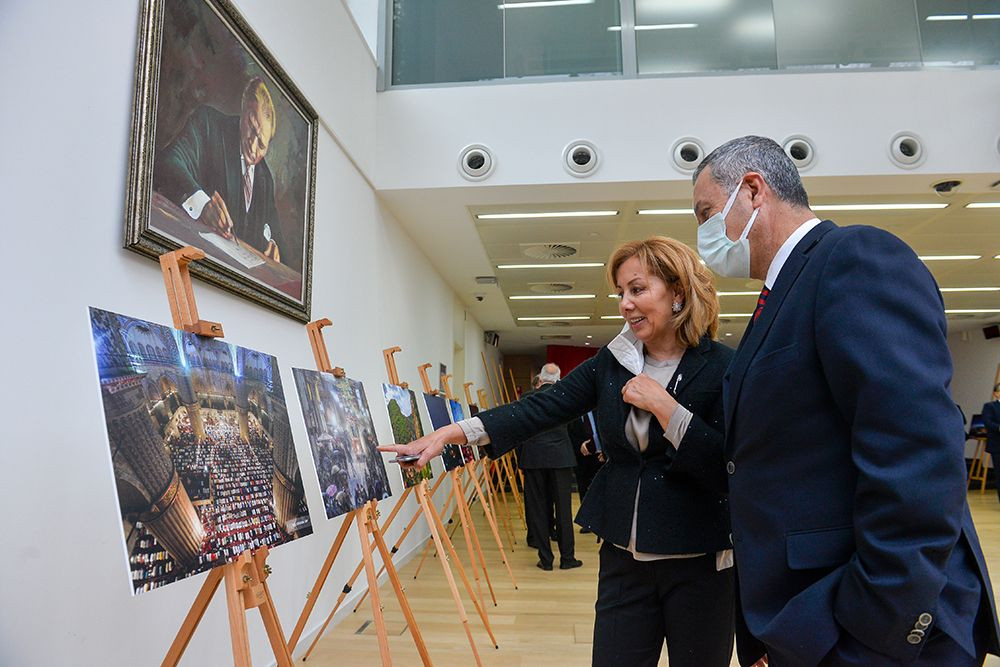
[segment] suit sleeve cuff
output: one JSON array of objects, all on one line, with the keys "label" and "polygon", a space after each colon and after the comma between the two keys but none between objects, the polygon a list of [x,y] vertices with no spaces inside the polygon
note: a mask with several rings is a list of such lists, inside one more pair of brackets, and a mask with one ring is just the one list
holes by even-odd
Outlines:
[{"label": "suit sleeve cuff", "polygon": [[479,446],[481,447],[490,444],[490,439],[485,429],[481,420],[477,417],[473,417],[469,419],[461,420],[457,423],[465,435],[469,445]]},{"label": "suit sleeve cuff", "polygon": [[664,436],[675,448],[679,448],[681,442],[689,427],[693,414],[682,405],[678,404],[672,414],[664,431]]},{"label": "suit sleeve cuff", "polygon": [[200,218],[203,208],[211,199],[203,190],[199,190],[182,202],[182,207],[189,216],[194,220]]}]

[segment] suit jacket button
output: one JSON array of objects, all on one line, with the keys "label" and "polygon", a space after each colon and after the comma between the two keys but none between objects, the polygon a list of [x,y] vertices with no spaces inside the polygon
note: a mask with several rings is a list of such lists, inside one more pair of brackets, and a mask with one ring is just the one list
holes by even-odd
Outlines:
[{"label": "suit jacket button", "polygon": [[919,628],[923,629],[929,627],[933,620],[933,616],[929,613],[925,613],[921,613],[916,624]]},{"label": "suit jacket button", "polygon": [[919,644],[922,640],[921,636],[915,633],[910,633],[907,637],[907,642],[913,645]]},{"label": "suit jacket button", "polygon": [[729,461],[726,466],[727,473],[732,476],[735,472],[735,464],[733,461]]}]

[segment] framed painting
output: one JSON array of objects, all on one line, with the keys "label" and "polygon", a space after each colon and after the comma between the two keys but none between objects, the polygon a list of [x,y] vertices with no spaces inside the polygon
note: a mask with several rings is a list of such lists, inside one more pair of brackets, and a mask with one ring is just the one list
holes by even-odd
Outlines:
[{"label": "framed painting", "polygon": [[145,0],[140,21],[125,228],[125,248],[153,257],[189,244],[205,251],[207,260],[190,265],[194,274],[225,289],[303,322],[310,320],[318,115],[229,0]]}]

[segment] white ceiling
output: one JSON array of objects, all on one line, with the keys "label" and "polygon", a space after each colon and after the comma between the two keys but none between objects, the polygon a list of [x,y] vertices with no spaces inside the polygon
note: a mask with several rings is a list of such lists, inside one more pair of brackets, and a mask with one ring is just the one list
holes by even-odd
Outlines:
[{"label": "white ceiling", "polygon": [[[617,315],[617,306],[604,277],[604,268],[496,269],[499,263],[605,262],[615,247],[623,241],[663,234],[695,246],[696,228],[692,215],[638,216],[636,210],[648,208],[690,208],[690,182],[663,182],[490,187],[480,186],[441,189],[382,191],[379,195],[485,329],[500,332],[502,349],[509,353],[538,353],[546,344],[603,345],[621,329],[622,320],[601,320],[601,316]],[[950,203],[946,209],[910,211],[817,213],[842,225],[872,224],[898,235],[920,255],[983,255],[979,261],[930,261],[928,265],[941,287],[1000,286],[1000,220],[1000,209],[965,209],[969,201],[1000,201],[988,175],[907,175],[894,176],[804,179],[813,204],[933,202]],[[476,220],[475,214],[568,210],[616,210],[616,216],[595,218]],[[1000,291],[944,294],[946,309],[1000,309]],[[554,282],[572,284],[569,294],[595,294],[595,299],[511,301],[508,296],[534,294],[533,284]],[[527,245],[565,243],[578,251],[565,259],[540,260],[524,254]],[[1000,320],[999,314],[948,316],[951,330],[974,329]],[[721,296],[722,313],[751,313],[755,296]],[[720,335],[724,341],[736,344],[748,318],[723,318]],[[719,279],[718,291],[759,292],[760,281]],[[955,195],[941,199],[929,186],[946,177],[965,181]],[[516,317],[587,316],[585,321],[542,322],[518,321]],[[497,276],[497,286],[476,285],[476,276]],[[569,335],[570,340],[542,340],[552,334]]]}]

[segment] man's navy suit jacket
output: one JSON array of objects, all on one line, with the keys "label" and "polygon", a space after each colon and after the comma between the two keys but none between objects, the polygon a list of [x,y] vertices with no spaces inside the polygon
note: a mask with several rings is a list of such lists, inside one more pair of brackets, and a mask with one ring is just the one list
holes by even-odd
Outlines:
[{"label": "man's navy suit jacket", "polygon": [[905,663],[918,657],[923,642],[911,643],[922,613],[934,620],[916,639],[941,629],[970,652],[975,614],[983,604],[982,647],[997,649],[997,624],[988,575],[967,504],[963,422],[948,391],[952,370],[941,296],[931,275],[909,247],[887,232],[865,226],[841,228],[826,220],[810,231],[795,247],[772,287],[761,315],[749,326],[725,379],[726,450],[732,525],[742,613],[737,623],[740,659],[746,665],[768,651],[772,665],[815,665],[846,632],[879,654]]},{"label": "man's navy suit jacket", "polygon": [[983,405],[982,415],[987,431],[987,439],[986,450],[991,453],[994,457],[1000,455],[1000,401],[992,401]]}]

